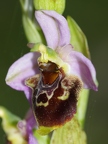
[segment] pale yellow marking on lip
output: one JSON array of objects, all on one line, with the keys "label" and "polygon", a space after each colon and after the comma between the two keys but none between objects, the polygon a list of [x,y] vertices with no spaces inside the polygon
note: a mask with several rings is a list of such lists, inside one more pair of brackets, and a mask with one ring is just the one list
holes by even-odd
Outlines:
[{"label": "pale yellow marking on lip", "polygon": [[39,103],[36,102],[36,106],[38,107],[39,106],[44,106],[45,107],[49,105],[49,104],[48,100],[46,103],[41,102]]},{"label": "pale yellow marking on lip", "polygon": [[36,86],[39,80],[40,76],[39,74],[32,76],[29,78],[25,80],[25,85],[31,88],[32,89],[34,89]]},{"label": "pale yellow marking on lip", "polygon": [[62,100],[67,100],[69,97],[69,92],[68,91],[64,91],[64,92],[63,96],[56,97],[59,99]]},{"label": "pale yellow marking on lip", "polygon": [[[48,95],[46,91],[42,91],[36,98],[36,104],[37,108],[39,106],[44,106],[45,107],[49,105],[49,101],[53,96],[55,90],[57,89],[58,85],[58,83],[56,87],[57,88],[55,88],[51,94],[52,95]],[[40,94],[44,94],[45,92],[47,99],[48,97],[48,101],[45,103],[42,102],[38,103],[37,100]]]}]

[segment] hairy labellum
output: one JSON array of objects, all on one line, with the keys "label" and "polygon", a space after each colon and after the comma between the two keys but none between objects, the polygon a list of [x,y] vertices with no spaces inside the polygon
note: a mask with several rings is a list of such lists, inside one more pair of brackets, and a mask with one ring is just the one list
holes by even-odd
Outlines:
[{"label": "hairy labellum", "polygon": [[71,120],[73,116],[76,112],[76,108],[78,96],[80,91],[82,87],[82,83],[79,78],[73,75],[66,76],[61,67],[60,69],[56,64],[49,61],[48,63],[39,63],[40,73],[41,74],[32,77],[26,80],[26,85],[27,85],[33,89],[32,103],[33,107],[33,111],[39,126],[51,127],[56,126],[60,126]]}]

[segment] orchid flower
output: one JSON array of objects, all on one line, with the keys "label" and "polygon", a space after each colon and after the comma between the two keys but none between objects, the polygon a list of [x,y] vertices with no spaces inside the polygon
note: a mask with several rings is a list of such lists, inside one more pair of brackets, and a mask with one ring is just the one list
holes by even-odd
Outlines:
[{"label": "orchid flower", "polygon": [[6,137],[7,143],[18,144],[37,144],[37,141],[33,134],[32,130],[33,126],[35,128],[36,125],[35,120],[35,119],[32,115],[31,117],[32,113],[31,108],[29,111],[26,116],[24,120],[22,120],[18,117],[10,112],[6,109],[4,107],[0,106],[0,118],[2,118],[2,125],[3,129],[6,134]]},{"label": "orchid flower", "polygon": [[36,139],[33,135],[33,131],[32,133],[33,128],[37,127],[36,126],[36,122],[31,109],[30,109],[26,115],[25,119],[24,120],[20,120],[17,125],[18,129],[20,132],[23,138],[25,138],[28,143],[29,144],[38,144],[37,140]]},{"label": "orchid flower", "polygon": [[47,132],[57,128],[63,125],[67,122],[71,120],[76,112],[77,103],[79,94],[82,88],[91,89],[97,91],[96,78],[96,74],[95,69],[91,61],[87,58],[81,53],[74,50],[74,47],[70,43],[70,33],[66,19],[61,15],[54,11],[41,10],[43,11],[36,11],[35,14],[36,19],[40,26],[44,34],[48,46],[46,46],[40,43],[36,44],[29,43],[28,45],[31,49],[30,53],[26,54],[15,62],[10,68],[6,77],[6,83],[11,87],[17,90],[24,91],[25,95],[29,102],[32,107],[34,115],[36,119],[40,134],[46,134]]}]

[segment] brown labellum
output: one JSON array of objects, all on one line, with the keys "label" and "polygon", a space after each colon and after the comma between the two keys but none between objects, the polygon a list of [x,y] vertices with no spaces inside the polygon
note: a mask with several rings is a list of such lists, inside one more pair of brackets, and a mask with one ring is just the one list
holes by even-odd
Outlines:
[{"label": "brown labellum", "polygon": [[[40,75],[35,76],[27,80],[26,79],[26,84],[33,89],[33,94],[32,101],[34,114],[39,125],[40,126],[51,127],[56,126],[60,126],[71,120],[74,114],[76,113],[77,101],[79,93],[82,87],[82,83],[80,79],[77,77],[73,75],[65,75],[62,69],[58,67],[55,63],[49,62],[47,63],[39,63],[40,73]],[[33,83],[31,85],[31,82],[35,82]]]}]

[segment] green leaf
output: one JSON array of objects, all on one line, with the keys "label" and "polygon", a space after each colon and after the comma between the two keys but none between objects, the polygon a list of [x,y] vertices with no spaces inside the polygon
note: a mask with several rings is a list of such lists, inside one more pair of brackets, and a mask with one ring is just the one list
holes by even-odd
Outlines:
[{"label": "green leaf", "polygon": [[89,90],[87,89],[83,89],[80,93],[78,101],[77,110],[76,116],[77,116],[78,121],[82,128],[83,128],[85,120],[85,118],[87,107],[89,95]]},{"label": "green leaf", "polygon": [[78,122],[78,120],[74,117],[71,121],[66,123],[65,125],[60,128],[59,128],[53,132],[53,133],[50,144],[86,144],[86,135],[84,131],[83,132]]},{"label": "green leaf", "polygon": [[[88,44],[85,34],[83,32],[76,22],[69,16],[67,17],[68,25],[70,30],[71,38],[71,43],[74,48],[74,50],[78,51],[82,53],[88,58],[90,58],[90,56]],[[87,106],[89,94],[89,90],[86,90],[84,88],[80,94],[78,102],[77,110],[77,114],[76,115],[80,125],[81,125],[82,128],[84,126],[84,122]]]},{"label": "green leaf", "polygon": [[69,16],[67,18],[68,25],[70,30],[71,38],[71,43],[74,48],[74,50],[78,51],[82,53],[87,57],[90,58],[90,55],[87,41],[86,37],[80,28],[74,20]]}]

